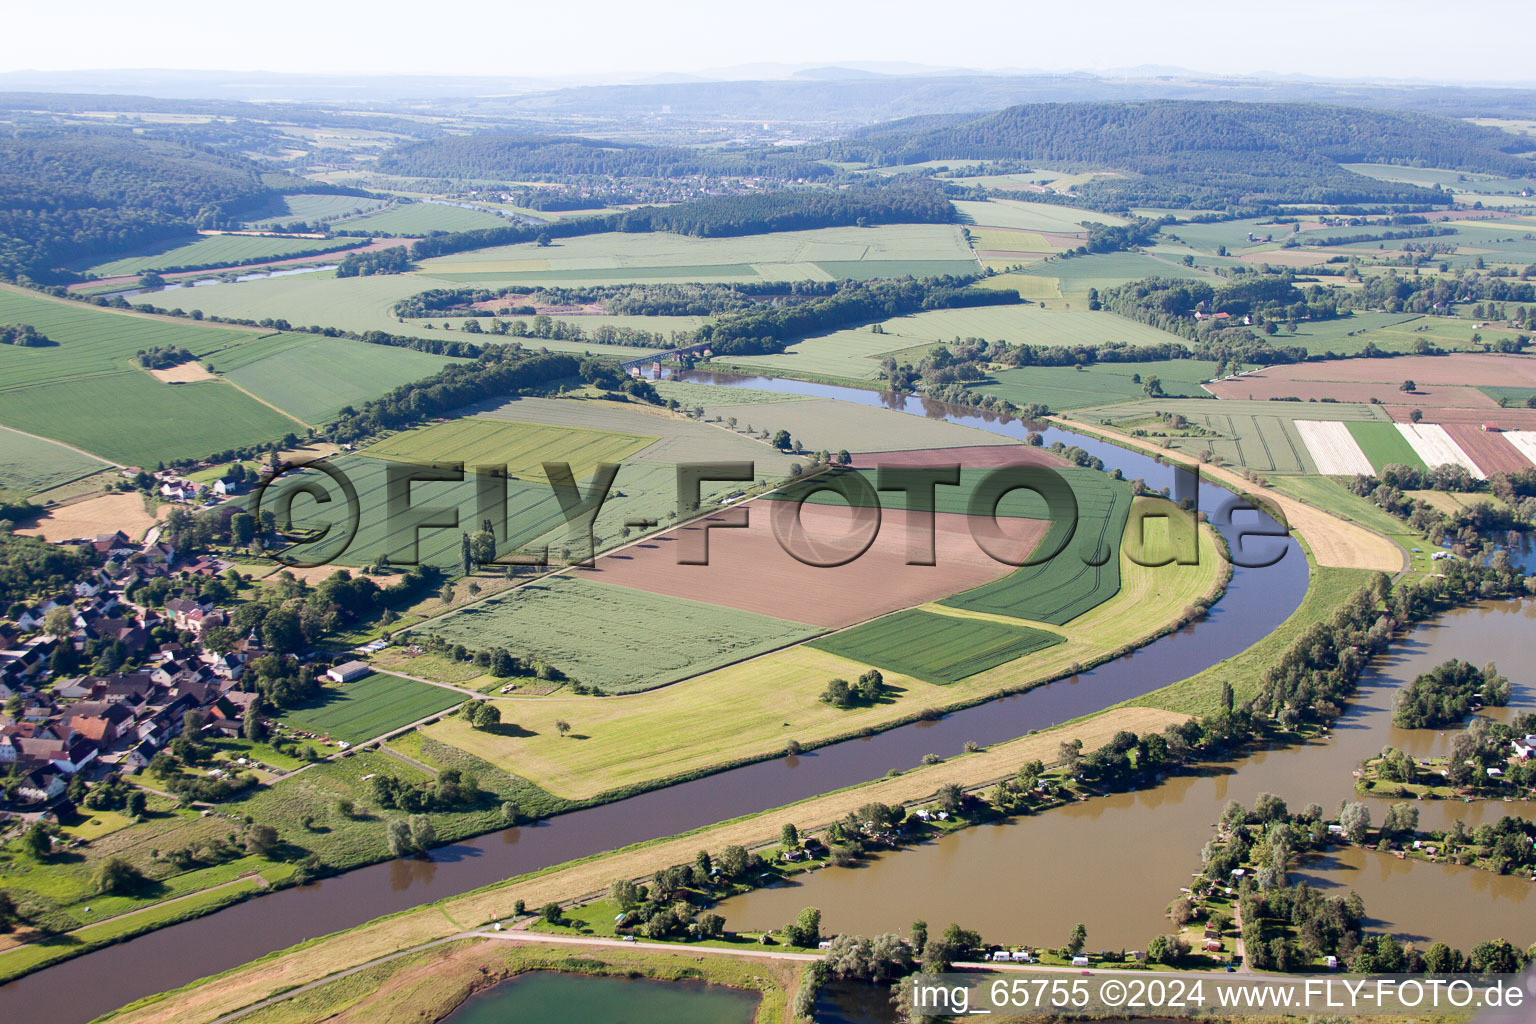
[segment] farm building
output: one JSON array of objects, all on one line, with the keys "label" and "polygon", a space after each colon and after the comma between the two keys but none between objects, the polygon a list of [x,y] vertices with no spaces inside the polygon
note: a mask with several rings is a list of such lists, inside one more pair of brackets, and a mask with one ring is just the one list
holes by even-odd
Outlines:
[{"label": "farm building", "polygon": [[336,666],[328,670],[325,675],[328,680],[337,683],[347,683],[371,674],[372,670],[368,664],[360,661],[349,661]]}]

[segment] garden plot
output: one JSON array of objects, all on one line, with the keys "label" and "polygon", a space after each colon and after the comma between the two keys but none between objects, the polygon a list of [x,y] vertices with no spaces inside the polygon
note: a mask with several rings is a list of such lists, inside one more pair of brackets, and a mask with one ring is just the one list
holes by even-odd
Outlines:
[{"label": "garden plot", "polygon": [[1478,466],[1486,474],[1520,471],[1529,468],[1528,462],[1522,453],[1498,431],[1486,431],[1477,425],[1460,423],[1444,424],[1444,429],[1451,438]]},{"label": "garden plot", "polygon": [[1350,432],[1348,425],[1338,421],[1304,421],[1297,421],[1295,425],[1320,473],[1324,475],[1344,475],[1371,474],[1374,468]]},{"label": "garden plot", "polygon": [[1485,479],[1486,475],[1449,435],[1444,427],[1437,424],[1398,423],[1397,428],[1427,465],[1431,467],[1449,464],[1462,466],[1478,479]]}]

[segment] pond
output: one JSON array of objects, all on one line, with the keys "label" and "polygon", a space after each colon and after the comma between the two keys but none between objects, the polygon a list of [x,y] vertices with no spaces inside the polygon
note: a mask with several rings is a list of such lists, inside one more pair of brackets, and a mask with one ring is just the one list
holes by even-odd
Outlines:
[{"label": "pond", "polygon": [[547,1024],[554,1021],[571,1021],[586,1024],[752,1024],[759,996],[752,992],[688,981],[680,982],[622,978],[540,971],[526,974],[477,993],[442,1020],[440,1024]]}]

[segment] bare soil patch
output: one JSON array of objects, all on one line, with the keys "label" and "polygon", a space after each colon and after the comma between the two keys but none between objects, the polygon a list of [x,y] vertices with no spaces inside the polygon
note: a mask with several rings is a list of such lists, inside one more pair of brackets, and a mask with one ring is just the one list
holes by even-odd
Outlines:
[{"label": "bare soil patch", "polygon": [[1261,380],[1400,383],[1410,379],[1420,386],[1536,385],[1536,357],[1467,353],[1442,356],[1406,356],[1390,358],[1330,360],[1271,367],[1259,373],[1248,374],[1231,383]]},{"label": "bare soil patch", "polygon": [[1411,413],[1416,409],[1423,413],[1423,422],[1447,425],[1456,424],[1471,424],[1479,427],[1486,422],[1493,422],[1505,430],[1536,430],[1536,409],[1516,408],[1436,408],[1423,405],[1404,405],[1386,405],[1386,410],[1394,421],[1401,423],[1411,422]]},{"label": "bare soil patch", "polygon": [[146,370],[150,375],[164,383],[175,384],[220,379],[208,370],[201,363],[192,360],[167,368]]},{"label": "bare soil patch", "polygon": [[1297,248],[1245,253],[1238,258],[1245,263],[1256,264],[1266,263],[1277,266],[1300,267],[1309,267],[1326,263],[1332,253]]},{"label": "bare soil patch", "polygon": [[[977,545],[970,532],[970,517],[947,512],[934,515],[934,565],[907,565],[909,539],[916,543],[927,526],[922,517],[904,510],[884,509],[870,549],[843,566],[809,565],[786,552],[775,535],[772,515],[793,515],[793,504],[758,500],[741,507],[750,514],[748,528],[707,529],[740,513],[729,512],[668,532],[599,559],[594,569],[584,571],[596,580],[830,628],[839,628],[981,585],[1008,574],[1014,567],[993,559]],[[870,532],[847,506],[805,503],[799,515],[808,543],[791,545],[797,550],[816,549],[818,561],[830,561],[834,552],[845,557],[858,549],[840,541],[853,536],[860,542]],[[1038,543],[1049,524],[1043,520],[1001,518],[999,524],[1021,557]],[[707,530],[709,565],[678,565],[680,555],[694,556],[702,552]],[[658,642],[665,642],[665,624],[659,624]]]},{"label": "bare soil patch", "polygon": [[99,534],[120,530],[130,537],[137,538],[156,522],[156,518],[145,511],[143,496],[136,491],[102,495],[53,509],[37,519],[34,524],[17,530],[17,534],[41,537],[53,543],[79,538],[91,538]]},{"label": "bare soil patch", "polygon": [[1222,399],[1240,399],[1267,400],[1280,398],[1329,399],[1339,402],[1368,404],[1374,399],[1383,403],[1390,401],[1412,401],[1422,408],[1452,408],[1499,409],[1498,404],[1481,391],[1469,386],[1427,384],[1416,380],[1418,389],[1411,393],[1401,392],[1399,387],[1405,378],[1400,377],[1394,382],[1369,382],[1296,380],[1273,377],[1266,374],[1254,374],[1205,385],[1207,390]]}]

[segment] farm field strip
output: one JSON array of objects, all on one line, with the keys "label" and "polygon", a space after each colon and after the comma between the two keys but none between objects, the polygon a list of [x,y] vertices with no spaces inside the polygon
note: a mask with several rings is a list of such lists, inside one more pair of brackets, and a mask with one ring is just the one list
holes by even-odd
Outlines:
[{"label": "farm field strip", "polygon": [[1506,431],[1503,435],[1524,457],[1527,461],[1536,467],[1536,431],[1526,430],[1519,431]]},{"label": "farm field strip", "polygon": [[160,270],[187,270],[233,266],[347,249],[366,243],[367,238],[289,238],[243,235],[211,235],[200,237],[197,241],[157,253],[120,258],[91,267],[86,273],[105,278],[140,274]]},{"label": "farm field strip", "polygon": [[461,231],[508,226],[516,222],[484,210],[472,210],[437,203],[409,203],[367,213],[337,222],[333,225],[334,230],[388,233],[398,235],[420,235],[435,231]]},{"label": "farm field strip", "polygon": [[28,435],[0,426],[0,494],[7,492],[22,496],[28,496],[109,468],[110,464],[93,456],[82,454],[55,442]]},{"label": "farm field strip", "polygon": [[1301,420],[1294,424],[1301,435],[1319,472],[1325,475],[1352,475],[1373,473],[1373,467],[1350,432],[1348,425],[1338,421],[1313,421]]},{"label": "farm field strip", "polygon": [[1472,459],[1484,474],[1489,475],[1504,472],[1516,472],[1529,468],[1528,459],[1499,431],[1486,431],[1477,425],[1461,423],[1445,424],[1445,430],[1453,442]]},{"label": "farm field strip", "polygon": [[1390,465],[1403,465],[1422,470],[1428,468],[1412,446],[1394,424],[1378,422],[1352,421],[1345,425],[1371,463],[1373,472],[1378,472]]},{"label": "farm field strip", "polygon": [[1486,475],[1455,442],[1441,425],[1430,424],[1398,423],[1397,428],[1429,467],[1448,464],[1460,465],[1478,479],[1486,479]]}]

